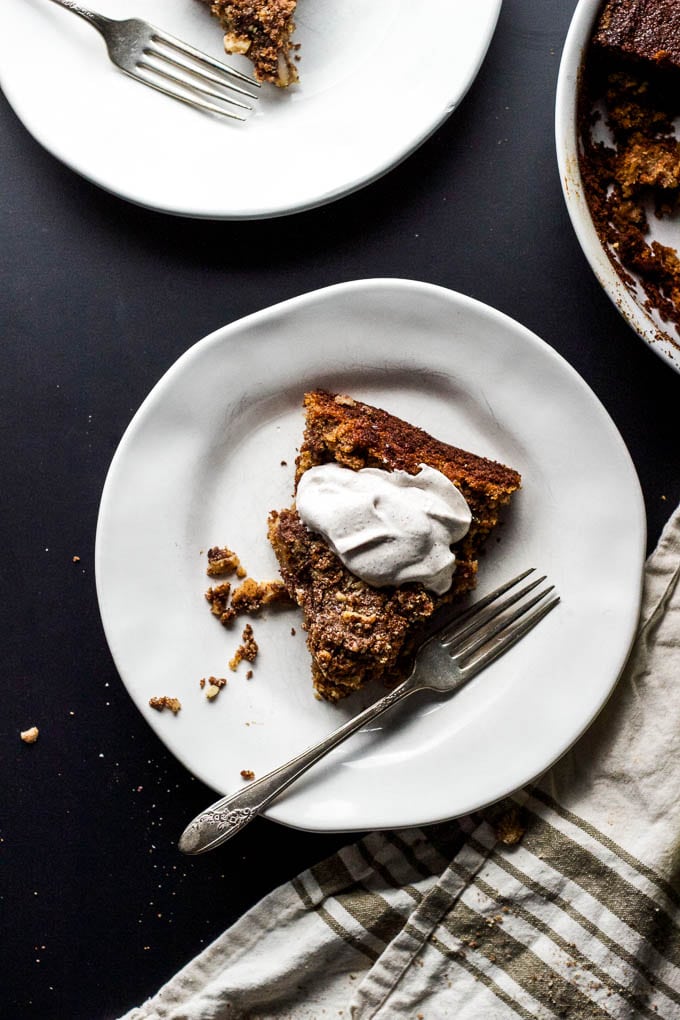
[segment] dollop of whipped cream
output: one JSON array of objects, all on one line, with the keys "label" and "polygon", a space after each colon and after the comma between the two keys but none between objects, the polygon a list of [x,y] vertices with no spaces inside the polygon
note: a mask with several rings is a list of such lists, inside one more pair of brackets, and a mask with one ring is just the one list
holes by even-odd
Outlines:
[{"label": "dollop of whipped cream", "polygon": [[307,469],[299,481],[296,497],[297,512],[308,529],[321,535],[349,571],[375,587],[398,586],[408,582],[421,582],[426,589],[442,595],[450,588],[456,561],[451,545],[466,536],[471,522],[470,508],[459,490],[442,472],[421,463],[419,474],[370,468],[354,471],[332,462]]}]

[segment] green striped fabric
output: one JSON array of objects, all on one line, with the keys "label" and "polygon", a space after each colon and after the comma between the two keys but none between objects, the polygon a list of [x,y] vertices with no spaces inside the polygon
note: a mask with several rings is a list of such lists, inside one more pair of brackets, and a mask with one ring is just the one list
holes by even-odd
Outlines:
[{"label": "green striped fabric", "polygon": [[417,1020],[549,1020],[560,1017],[593,1020],[680,1019],[680,568],[680,511],[676,511],[647,565],[643,609],[637,642],[616,692],[587,734],[540,782],[484,812],[429,829],[372,834],[302,874],[267,897],[126,1020],[219,1020],[240,1017],[262,1020],[356,1020],[406,1018]]}]

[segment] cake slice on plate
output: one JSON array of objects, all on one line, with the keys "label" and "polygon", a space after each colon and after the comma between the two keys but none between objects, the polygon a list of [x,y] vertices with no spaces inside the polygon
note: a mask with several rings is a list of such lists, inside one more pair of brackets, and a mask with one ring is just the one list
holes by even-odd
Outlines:
[{"label": "cake slice on plate", "polygon": [[[349,544],[344,539],[333,547],[327,536],[310,529],[301,518],[296,506],[269,514],[269,534],[288,592],[301,608],[311,657],[313,684],[319,696],[333,702],[377,679],[392,685],[401,678],[432,614],[441,606],[474,587],[478,554],[489,533],[498,525],[500,511],[521,484],[520,475],[511,468],[441,442],[419,428],[380,409],[346,396],[319,390],[304,395],[306,417],[303,441],[296,463],[296,492],[299,496],[303,476],[322,465],[334,464],[343,470],[340,490],[348,500],[350,522],[356,520],[355,473],[370,467],[403,482],[394,496],[399,503],[403,487],[416,489],[424,466],[434,470],[433,477],[467,507],[465,534],[451,546],[456,558],[444,582],[408,580],[404,583],[386,583],[385,578],[366,580],[350,570],[337,552]],[[378,546],[375,531],[363,541],[354,541],[351,562],[363,565],[363,552],[377,552],[378,569],[394,548],[394,533]],[[438,527],[443,515],[436,509],[432,511],[433,526]],[[428,505],[432,494],[426,485],[425,501]]]},{"label": "cake slice on plate", "polygon": [[209,5],[213,15],[219,20],[224,32],[224,50],[230,54],[244,54],[252,62],[256,78],[283,88],[298,81],[298,73],[294,60],[297,47],[293,40],[296,0],[202,0]]}]

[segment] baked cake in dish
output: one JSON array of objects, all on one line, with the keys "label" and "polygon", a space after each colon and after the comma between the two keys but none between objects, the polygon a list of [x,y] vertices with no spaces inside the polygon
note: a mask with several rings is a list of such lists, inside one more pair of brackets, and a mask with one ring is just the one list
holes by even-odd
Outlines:
[{"label": "baked cake in dish", "polygon": [[501,509],[521,485],[520,475],[512,468],[443,443],[420,429],[384,411],[347,396],[319,390],[305,394],[305,430],[296,465],[295,489],[306,470],[331,461],[355,471],[367,467],[418,474],[422,464],[438,470],[457,487],[469,505],[473,521],[465,537],[454,546],[456,565],[450,588],[441,596],[429,591],[418,581],[395,587],[373,587],[350,572],[320,535],[310,532],[301,519],[295,506],[269,514],[269,536],[288,592],[301,608],[312,662],[312,680],[319,697],[334,702],[376,679],[392,684],[401,679],[433,613],[442,605],[474,587],[478,555],[486,538],[498,523]]},{"label": "baked cake in dish", "polygon": [[608,0],[603,5],[581,70],[579,88],[579,163],[586,198],[595,228],[615,271],[636,301],[651,315],[662,339],[680,347],[680,248],[675,241],[680,192],[680,0]]},{"label": "baked cake in dish", "polygon": [[246,55],[252,62],[256,78],[283,88],[299,80],[295,61],[297,45],[293,41],[296,0],[202,0],[209,5],[212,13],[219,20],[224,32],[224,45],[226,53]]},{"label": "baked cake in dish", "polygon": [[607,0],[601,13],[594,37],[595,44],[622,56],[636,60],[649,61],[658,66],[680,68],[680,2],[676,0]]}]

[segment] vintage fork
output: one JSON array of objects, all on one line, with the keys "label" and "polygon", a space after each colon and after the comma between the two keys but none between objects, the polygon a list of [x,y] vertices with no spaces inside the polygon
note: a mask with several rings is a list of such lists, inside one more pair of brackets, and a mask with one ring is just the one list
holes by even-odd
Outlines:
[{"label": "vintage fork", "polygon": [[179,841],[179,849],[186,854],[199,854],[216,847],[233,836],[258,815],[290,785],[333,748],[401,700],[417,691],[427,690],[449,694],[455,692],[523,637],[560,602],[551,585],[535,591],[547,579],[542,575],[518,589],[517,585],[535,571],[530,568],[489,593],[428,638],[419,648],[411,675],[387,695],[348,721],[321,741],[282,766],[263,776],[235,794],[223,797],[197,816],[186,828]]},{"label": "vintage fork", "polygon": [[226,89],[252,99],[258,98],[236,82],[242,82],[252,88],[260,88],[260,82],[228,66],[164,31],[140,19],[116,20],[94,12],[70,0],[51,1],[77,14],[97,29],[104,38],[111,61],[129,76],[162,93],[198,109],[243,121],[246,117],[229,107],[251,112],[252,106],[226,94]]}]

